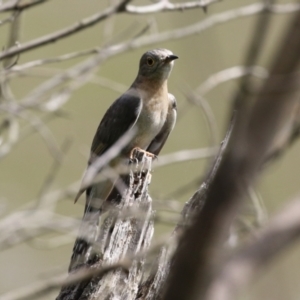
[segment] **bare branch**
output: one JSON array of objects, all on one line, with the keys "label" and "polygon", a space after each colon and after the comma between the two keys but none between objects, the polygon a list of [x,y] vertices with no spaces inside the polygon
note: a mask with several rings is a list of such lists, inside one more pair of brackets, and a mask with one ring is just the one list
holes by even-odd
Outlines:
[{"label": "bare branch", "polygon": [[216,154],[218,149],[217,147],[213,147],[211,148],[202,148],[198,149],[184,150],[164,155],[158,157],[157,161],[154,162],[154,168],[161,167],[171,164],[178,163],[191,160],[195,160],[200,159],[214,157]]},{"label": "bare branch", "polygon": [[0,74],[5,76],[9,76],[11,73],[24,71],[25,70],[43,65],[52,63],[56,63],[80,57],[99,53],[99,48],[92,48],[94,49],[89,49],[81,51],[65,54],[57,57],[41,59],[33,61],[28,62],[21,65],[18,65],[6,70],[0,71]]},{"label": "bare branch", "polygon": [[5,24],[8,23],[12,22],[14,19],[16,14],[17,13],[13,14],[10,16],[2,20],[0,20],[0,26]]},{"label": "bare branch", "polygon": [[102,12],[93,15],[78,22],[77,23],[66,28],[53,33],[31,41],[23,44],[19,47],[13,47],[8,49],[0,54],[0,61],[4,58],[10,57],[20,53],[22,53],[41,46],[54,42],[58,40],[69,36],[80,31],[90,27],[104,20],[114,14],[119,13],[124,11],[126,4],[131,0],[122,0],[115,5],[108,8]]},{"label": "bare branch", "polygon": [[[248,68],[256,64],[261,53],[264,45],[266,41],[266,36],[269,29],[270,24],[272,15],[270,10],[266,10],[261,14],[260,14],[256,23],[255,26],[250,43],[250,45],[246,54],[245,61],[244,65]],[[241,104],[241,102],[249,102],[252,95],[254,91],[254,87],[251,81],[251,76],[243,76],[240,81],[239,91],[237,92],[233,101],[233,110],[237,110],[239,113],[239,107]],[[274,0],[268,1],[262,1],[268,6],[274,5]]]},{"label": "bare branch", "polygon": [[65,274],[58,275],[32,284],[7,293],[1,296],[1,300],[10,300],[33,299],[39,297],[59,288],[77,284],[83,281],[92,279],[93,277],[97,277],[100,279],[109,272],[114,271],[118,269],[126,272],[130,272],[129,271],[134,259],[141,259],[147,255],[157,251],[162,245],[166,243],[166,237],[163,237],[154,242],[149,249],[146,249],[135,254],[126,256],[116,263],[104,265],[100,267],[87,268],[83,268],[76,272],[71,274],[66,278]]},{"label": "bare branch", "polygon": [[[21,12],[19,11],[15,13],[10,26],[10,31],[8,40],[7,45],[6,47],[9,48],[15,46],[17,46],[17,48],[19,43],[18,40],[19,40],[21,25],[20,27],[21,21]],[[8,58],[3,61],[3,65],[5,69],[8,69],[12,67],[18,60],[18,54],[15,60],[14,57],[12,57]]]},{"label": "bare branch", "polygon": [[21,1],[17,0],[11,0],[0,6],[0,12],[4,12],[13,10],[17,11],[24,10],[45,2],[49,0],[31,0],[24,3],[18,3]]},{"label": "bare branch", "polygon": [[[49,128],[45,125],[41,119],[36,116],[31,114],[26,111],[22,111],[18,112],[13,110],[8,110],[8,112],[12,114],[14,116],[16,116],[29,122],[30,126],[37,132],[39,133],[46,145],[50,153],[55,159],[59,161],[61,158],[61,152],[58,146],[55,138]],[[17,131],[16,132],[17,126],[13,127],[15,135],[14,136],[15,137],[10,139],[6,145],[0,148],[0,159],[4,157],[8,154],[11,149],[11,148],[18,140],[17,135],[16,137]],[[1,107],[0,110],[1,112]]]},{"label": "bare branch", "polygon": [[0,251],[7,249],[24,242],[29,241],[41,235],[46,233],[55,231],[66,234],[67,233],[74,232],[74,227],[75,229],[79,225],[78,221],[73,218],[63,217],[44,209],[33,210],[34,209],[29,210],[15,212],[6,218],[0,221],[0,228],[5,233],[1,235],[0,240]]},{"label": "bare branch", "polygon": [[[43,203],[46,198],[44,198],[44,195],[46,195],[48,190],[56,177],[57,173],[61,167],[62,165],[62,161],[65,157],[66,151],[67,153],[71,145],[71,140],[67,139],[65,139],[61,147],[61,151],[64,155],[60,156],[63,158],[60,160],[54,160],[53,164],[48,175],[44,181],[40,189],[38,198],[37,207],[46,205],[48,204]],[[48,205],[48,209],[49,207],[51,205]]]},{"label": "bare branch", "polygon": [[196,88],[195,92],[201,94],[199,95],[204,95],[206,94],[216,87],[222,83],[235,79],[250,75],[254,76],[258,78],[265,79],[268,77],[268,73],[269,73],[265,68],[258,66],[233,66],[235,67],[228,68],[224,70],[222,70],[212,75],[202,83]]},{"label": "bare branch", "polygon": [[296,3],[292,3],[279,5],[268,5],[264,2],[259,2],[246,6],[235,9],[229,10],[218,14],[212,15],[204,20],[193,25],[171,31],[168,31],[143,37],[132,42],[132,47],[135,48],[140,47],[151,44],[164,42],[170,40],[180,39],[192,35],[197,34],[217,25],[231,21],[240,18],[247,17],[261,13],[267,10],[275,14],[291,13],[300,10],[300,4]]},{"label": "bare branch", "polygon": [[138,14],[145,14],[163,12],[182,11],[190,9],[201,8],[205,9],[210,5],[214,3],[221,1],[219,0],[204,0],[187,2],[179,3],[172,3],[167,0],[163,0],[154,4],[143,6],[126,5],[126,11],[127,13]]},{"label": "bare branch", "polygon": [[268,224],[253,237],[224,264],[208,292],[207,300],[230,300],[235,299],[240,292],[255,279],[256,274],[267,266],[277,255],[297,241],[300,236],[300,200],[297,198],[270,220]]},{"label": "bare branch", "polygon": [[17,300],[34,299],[42,296],[52,291],[52,290],[56,290],[64,286],[72,285],[82,281],[90,279],[96,276],[100,278],[109,272],[119,269],[128,270],[130,266],[129,261],[123,261],[115,264],[104,266],[100,268],[83,269],[67,278],[65,274],[56,276],[52,278],[37,282],[19,289],[7,293],[1,296],[1,300]]}]

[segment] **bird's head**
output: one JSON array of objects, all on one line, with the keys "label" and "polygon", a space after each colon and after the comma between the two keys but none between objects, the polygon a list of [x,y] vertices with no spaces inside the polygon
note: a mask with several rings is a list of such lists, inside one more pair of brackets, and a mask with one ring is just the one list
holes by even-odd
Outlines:
[{"label": "bird's head", "polygon": [[142,56],[140,60],[138,77],[139,76],[147,79],[159,81],[164,82],[169,76],[171,71],[174,64],[174,60],[179,58],[175,55],[169,50],[165,49],[155,49],[146,52]]}]

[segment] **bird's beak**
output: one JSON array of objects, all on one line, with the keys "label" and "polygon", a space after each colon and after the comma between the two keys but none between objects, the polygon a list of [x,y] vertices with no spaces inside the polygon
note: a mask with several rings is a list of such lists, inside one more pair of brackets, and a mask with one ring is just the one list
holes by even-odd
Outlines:
[{"label": "bird's beak", "polygon": [[166,64],[167,63],[179,58],[178,56],[174,55],[168,55],[165,60]]}]

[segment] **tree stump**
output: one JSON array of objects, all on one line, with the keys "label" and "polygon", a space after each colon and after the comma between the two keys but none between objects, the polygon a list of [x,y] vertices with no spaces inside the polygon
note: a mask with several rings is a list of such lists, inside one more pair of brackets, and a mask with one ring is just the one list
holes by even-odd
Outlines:
[{"label": "tree stump", "polygon": [[143,274],[144,262],[144,255],[149,248],[154,230],[153,219],[152,200],[148,193],[148,186],[151,180],[151,169],[152,159],[143,152],[136,151],[134,154],[134,164],[132,161],[129,175],[122,176],[123,180],[128,186],[123,195],[113,192],[114,199],[109,199],[110,204],[110,209],[103,215],[104,219],[100,227],[99,233],[97,241],[93,247],[93,255],[89,262],[77,268],[74,272],[70,273],[70,277],[76,276],[76,273],[86,271],[87,275],[91,271],[95,271],[107,268],[111,270],[100,275],[88,276],[84,280],[62,288],[57,300],[108,299],[136,299]]}]

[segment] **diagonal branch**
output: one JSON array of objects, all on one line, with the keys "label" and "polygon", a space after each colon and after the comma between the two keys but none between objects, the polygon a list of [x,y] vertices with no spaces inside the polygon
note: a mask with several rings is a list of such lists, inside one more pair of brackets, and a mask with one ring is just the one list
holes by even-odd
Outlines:
[{"label": "diagonal branch", "polygon": [[142,6],[127,5],[126,7],[126,11],[127,13],[136,14],[145,14],[163,12],[182,11],[190,9],[201,8],[205,9],[210,5],[217,2],[220,2],[220,0],[203,0],[187,2],[179,3],[172,3],[167,0],[167,1],[163,0],[158,2],[154,4]]},{"label": "diagonal branch", "polygon": [[18,11],[30,8],[31,7],[35,6],[44,2],[49,1],[47,0],[37,0],[33,1],[33,0],[25,2],[26,3],[18,3],[21,1],[15,0],[11,0],[13,1],[9,1],[6,3],[1,5],[0,8],[0,12],[14,11]]},{"label": "diagonal branch", "polygon": [[15,55],[21,53],[28,51],[47,44],[52,43],[58,40],[69,36],[83,30],[88,28],[106,19],[114,14],[119,13],[124,11],[126,4],[131,0],[122,0],[116,4],[117,5],[112,6],[101,12],[93,15],[80,21],[75,24],[61,30],[55,32],[36,39],[23,44],[23,45],[16,47],[16,46],[8,49],[0,54],[0,61],[4,58],[10,57]]},{"label": "diagonal branch", "polygon": [[285,208],[272,218],[265,228],[259,231],[253,240],[253,237],[227,261],[209,290],[207,300],[230,300],[235,298],[239,292],[251,282],[259,271],[270,263],[274,257],[293,244],[300,236],[300,201],[298,196],[295,200],[288,204],[286,208]]}]

